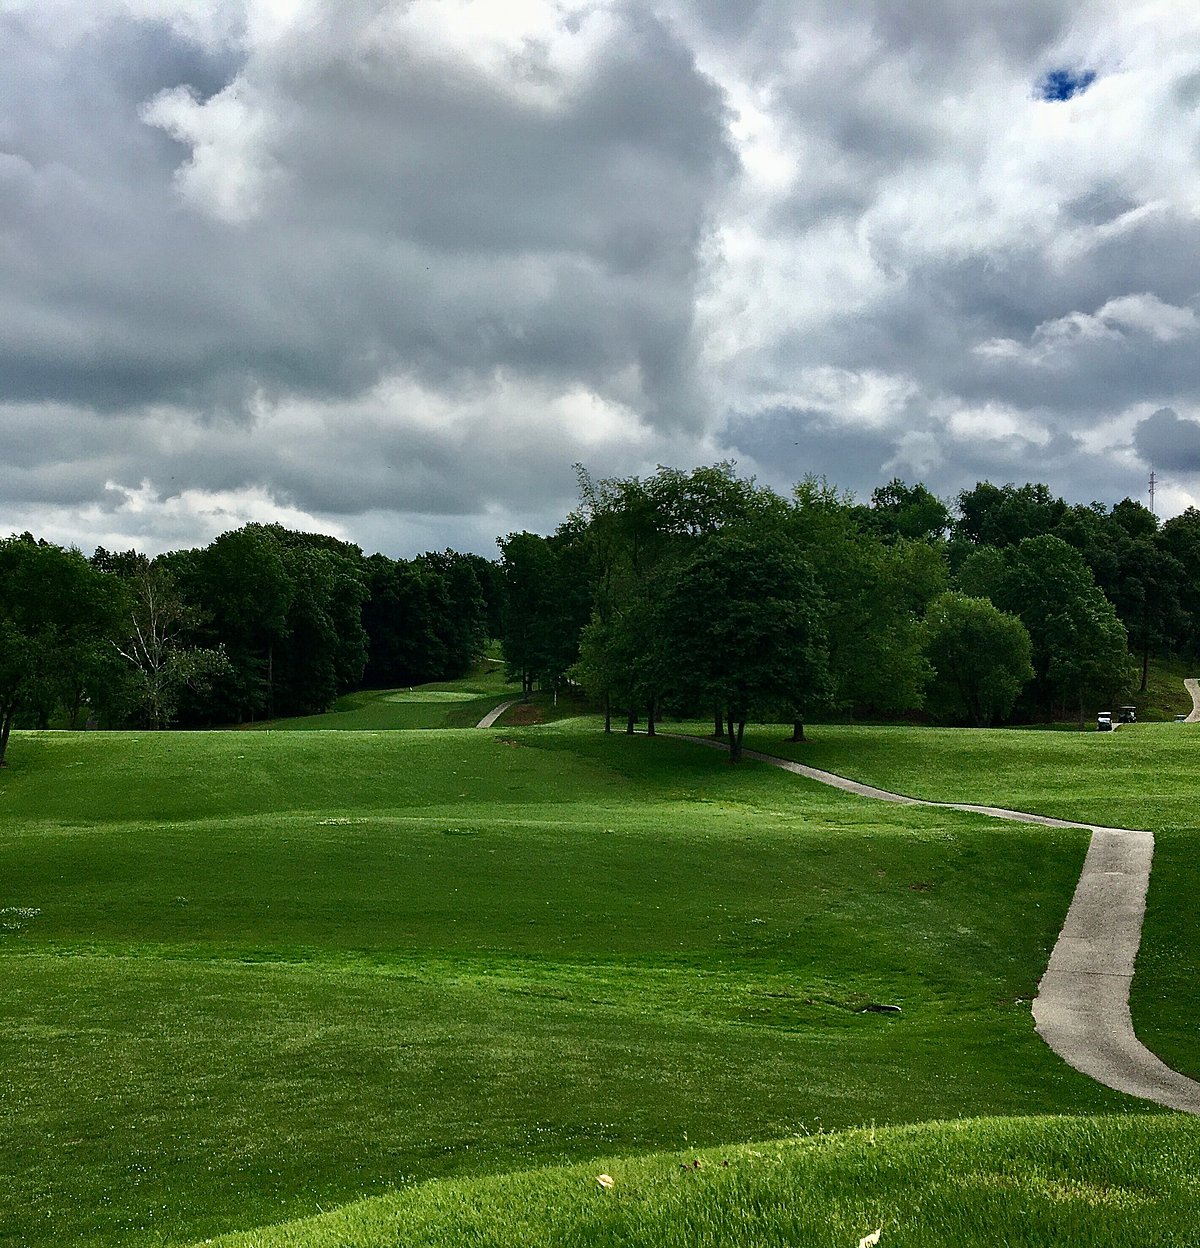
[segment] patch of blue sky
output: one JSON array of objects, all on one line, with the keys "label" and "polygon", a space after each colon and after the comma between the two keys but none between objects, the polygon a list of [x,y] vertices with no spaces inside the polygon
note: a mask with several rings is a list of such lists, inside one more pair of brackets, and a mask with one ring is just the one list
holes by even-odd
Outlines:
[{"label": "patch of blue sky", "polygon": [[1037,93],[1040,99],[1053,102],[1068,100],[1086,91],[1096,79],[1095,71],[1059,68],[1048,71],[1037,83]]}]

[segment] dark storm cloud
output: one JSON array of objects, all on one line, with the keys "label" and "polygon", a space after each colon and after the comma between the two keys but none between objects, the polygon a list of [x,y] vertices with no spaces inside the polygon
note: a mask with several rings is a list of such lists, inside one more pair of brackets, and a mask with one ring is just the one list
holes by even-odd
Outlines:
[{"label": "dark storm cloud", "polygon": [[833,485],[865,496],[884,479],[885,466],[896,455],[896,438],[878,431],[846,428],[835,423],[826,412],[780,407],[757,415],[751,420],[734,414],[724,433],[729,443],[759,466],[759,476],[782,490],[810,475],[828,475]]},{"label": "dark storm cloud", "polygon": [[[384,68],[297,52],[284,73],[253,63],[241,68],[281,118],[268,153],[286,169],[286,187],[260,219],[234,229],[182,207],[169,184],[189,150],[138,118],[138,107],[164,90],[186,85],[201,102],[229,83],[237,57],[205,55],[154,26],[114,18],[101,35],[82,39],[61,58],[29,54],[10,98],[4,132],[22,135],[21,149],[0,164],[0,191],[24,255],[5,264],[0,389],[13,399],[88,402],[111,409],[158,400],[222,409],[238,406],[255,390],[345,395],[371,383],[387,368],[412,369],[436,381],[464,371],[486,375],[499,367],[558,377],[585,376],[600,388],[625,368],[639,372],[645,401],[666,420],[696,420],[690,371],[692,291],[712,193],[734,170],[723,134],[720,93],[666,29],[647,19],[629,20],[557,108],[523,105],[467,66],[456,76],[415,56]],[[36,42],[27,28],[16,42]]]},{"label": "dark storm cloud", "polygon": [[[322,522],[381,533],[406,509],[476,540],[488,517],[514,528],[570,505],[572,461],[620,474],[735,455],[782,487],[810,470],[864,493],[895,473],[952,494],[977,479],[1043,479],[1073,498],[1128,494],[1133,449],[1183,472],[1194,423],[1147,410],[1200,410],[1195,141],[1200,59],[1185,15],[1075,0],[932,0],[926,4],[681,0],[514,7],[391,0],[313,0],[293,16],[258,0],[175,10],[157,0],[37,0],[0,13],[6,60],[0,124],[0,509],[35,524],[39,506],[65,529],[92,507],[138,535],[185,533],[191,508],[231,528],[240,496]],[[1062,66],[1095,68],[1096,82],[1069,101],[1038,101],[1035,84]]]},{"label": "dark storm cloud", "polygon": [[1140,457],[1155,469],[1179,473],[1200,473],[1200,421],[1181,418],[1172,408],[1161,408],[1138,423],[1134,432],[1134,445]]}]

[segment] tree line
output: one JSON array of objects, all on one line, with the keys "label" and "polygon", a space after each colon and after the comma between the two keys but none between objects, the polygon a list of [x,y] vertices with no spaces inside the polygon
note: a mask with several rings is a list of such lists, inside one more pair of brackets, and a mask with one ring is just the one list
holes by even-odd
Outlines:
[{"label": "tree line", "polygon": [[517,533],[501,541],[508,616],[523,623],[519,635],[505,634],[506,653],[527,684],[577,681],[604,704],[607,730],[620,714],[628,732],[642,719],[650,732],[661,712],[712,715],[715,736],[728,736],[736,758],[748,718],[789,720],[800,738],[805,720],[814,715],[929,716],[947,722],[977,725],[1084,715],[1092,704],[1113,702],[1145,680],[1150,655],[1197,657],[1200,617],[1200,512],[1192,509],[1162,524],[1138,501],[1070,505],[1045,486],[981,483],[957,496],[953,510],[924,486],[893,479],[862,504],[822,480],[807,478],[785,498],[721,464],[685,473],[665,467],[650,477],[596,481],[580,470],[580,505],[549,538]]},{"label": "tree line", "polygon": [[1089,703],[1114,701],[1144,677],[1151,655],[1197,657],[1200,617],[1200,513],[1192,509],[1161,524],[1141,503],[1070,505],[1040,484],[978,484],[948,505],[923,486],[892,480],[862,502],[811,476],[784,496],[720,463],[686,472],[662,467],[652,476],[595,480],[581,468],[579,505],[550,536],[515,532],[498,540],[498,560],[447,550],[396,561],[331,537],[251,523],[204,546],[148,558],[134,551],[82,554],[24,534],[0,541],[0,762],[14,723],[201,728],[326,710],[342,692],[456,678],[471,669],[489,638],[499,638],[509,673],[526,691],[581,685],[604,708],[605,724],[653,724],[665,712],[711,715],[715,735],[730,735],[736,757],[747,719],[765,717],[789,721],[798,737],[810,716],[925,716],[977,725],[1084,713]]},{"label": "tree line", "polygon": [[134,551],[97,550],[90,558],[23,533],[0,542],[0,763],[14,722],[44,728],[56,717],[76,728],[84,717],[103,727],[204,727],[326,711],[340,694],[365,686],[384,687],[455,678],[468,672],[500,625],[500,569],[494,561],[450,551],[428,553],[409,560],[393,560],[327,536],[290,531],[278,525],[249,524],[197,549],[174,551],[152,559]]}]

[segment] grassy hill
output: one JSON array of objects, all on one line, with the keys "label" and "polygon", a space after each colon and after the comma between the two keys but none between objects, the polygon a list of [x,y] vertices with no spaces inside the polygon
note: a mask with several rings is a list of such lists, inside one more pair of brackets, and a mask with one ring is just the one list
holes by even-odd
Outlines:
[{"label": "grassy hill", "polygon": [[[880,1128],[707,1150],[666,1153],[480,1179],[437,1181],[312,1218],[217,1240],[213,1248],[374,1248],[391,1243],[413,1248],[508,1248],[673,1248],[746,1243],[761,1248],[845,1248],[878,1229],[888,1248],[1075,1248],[1082,1244],[1127,1248],[1179,1242],[1178,1232],[1200,1218],[1200,1191],[1194,1177],[1200,1160],[1200,1128],[1188,1118],[1007,1118]],[[607,1190],[595,1182],[599,1173],[614,1180]]]},{"label": "grassy hill", "polygon": [[[1028,1007],[1074,887],[1087,837],[955,813],[868,804],[753,763],[732,770],[720,755],[682,742],[599,735],[593,723],[506,730],[21,734],[0,777],[0,1104],[6,1143],[0,1165],[0,1244],[165,1244],[296,1218],[397,1186],[412,1215],[540,1181],[480,1178],[597,1158],[549,1180],[552,1189],[634,1154],[687,1150],[852,1128],[987,1115],[1121,1113],[1137,1121],[1077,1129],[1100,1144],[1169,1120],[1068,1070],[1034,1035]],[[921,730],[821,729],[805,759],[935,796],[961,782],[996,800],[1057,802],[1056,813],[1184,818],[1191,733],[1169,725],[1112,734],[936,734]],[[1150,1135],[1113,1152],[1116,1179],[1027,1172],[1038,1138],[998,1124],[978,1128],[1011,1162],[1001,1191],[1043,1188],[1039,1201],[1093,1207],[1152,1204],[1144,1173],[1120,1169]],[[824,1219],[849,1233],[869,1211],[834,1193]],[[1154,958],[1189,954],[1195,938],[1158,926]],[[457,1241],[594,1243],[587,1219],[573,1238]],[[661,1226],[679,1199],[666,1187],[648,1226]],[[781,1153],[820,1168],[819,1151],[780,1144]],[[858,1012],[872,1001],[902,1005],[899,1016]],[[618,1228],[610,1242],[668,1243]],[[343,1243],[293,1230],[280,1243]],[[952,1201],[952,1172],[926,1175]],[[627,1162],[651,1186],[656,1161]],[[1160,967],[1157,992],[1183,991]]]}]

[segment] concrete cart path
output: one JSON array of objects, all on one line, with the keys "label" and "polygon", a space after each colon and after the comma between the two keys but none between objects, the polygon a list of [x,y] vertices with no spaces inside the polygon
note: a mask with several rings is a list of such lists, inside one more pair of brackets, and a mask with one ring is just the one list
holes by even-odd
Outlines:
[{"label": "concrete cart path", "polygon": [[[1098,826],[990,806],[930,801],[890,792],[792,761],[748,750],[743,755],[853,794],[895,803],[950,809],[1052,827],[1086,829],[1092,834],[1081,877],[1032,1008],[1036,1029],[1046,1043],[1072,1067],[1108,1087],[1187,1113],[1200,1114],[1200,1084],[1170,1069],[1135,1037],[1129,1008],[1129,991],[1139,946],[1154,845],[1151,832]],[[723,742],[681,735],[682,739],[725,750]]]},{"label": "concrete cart path", "polygon": [[1184,679],[1185,687],[1192,698],[1193,709],[1183,722],[1192,723],[1200,722],[1200,681],[1193,678]]},{"label": "concrete cart path", "polygon": [[492,727],[496,721],[504,712],[517,703],[521,699],[513,699],[503,703],[492,710],[480,720],[476,727],[483,729]]}]

